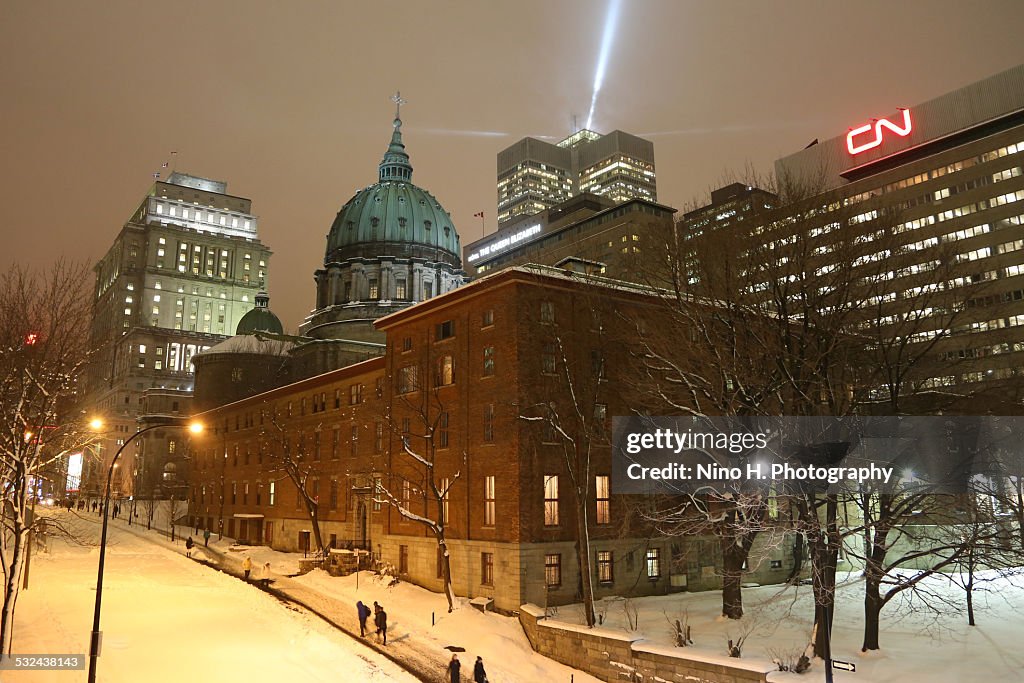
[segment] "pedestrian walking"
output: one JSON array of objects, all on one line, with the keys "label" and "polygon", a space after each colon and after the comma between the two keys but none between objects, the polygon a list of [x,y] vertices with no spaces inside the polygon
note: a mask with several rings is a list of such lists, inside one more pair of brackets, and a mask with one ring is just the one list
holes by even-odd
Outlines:
[{"label": "pedestrian walking", "polygon": [[266,562],[263,566],[263,574],[261,580],[262,585],[265,587],[269,586],[271,579],[271,566],[270,562]]},{"label": "pedestrian walking", "polygon": [[473,679],[474,683],[487,683],[487,678],[481,656],[477,656],[473,673]]},{"label": "pedestrian walking", "polygon": [[360,628],[360,633],[361,637],[365,637],[366,624],[370,614],[370,610],[362,601],[358,601],[356,605]]},{"label": "pedestrian walking", "polygon": [[447,669],[449,675],[450,683],[460,683],[461,679],[460,671],[461,669],[461,664],[458,659],[457,654],[453,654],[449,663]]},{"label": "pedestrian walking", "polygon": [[210,529],[206,528],[203,533],[204,542],[204,546],[208,547],[209,540],[211,535]]},{"label": "pedestrian walking", "polygon": [[191,536],[189,536],[186,541],[185,545],[186,549],[186,556],[190,558],[194,544],[194,542]]},{"label": "pedestrian walking", "polygon": [[387,614],[382,605],[375,616],[375,624],[377,628],[377,632],[382,638],[383,645],[386,645],[387,641]]},{"label": "pedestrian walking", "polygon": [[248,581],[253,567],[253,563],[251,557],[247,556],[243,561],[242,566],[244,573],[244,577],[246,581]]}]

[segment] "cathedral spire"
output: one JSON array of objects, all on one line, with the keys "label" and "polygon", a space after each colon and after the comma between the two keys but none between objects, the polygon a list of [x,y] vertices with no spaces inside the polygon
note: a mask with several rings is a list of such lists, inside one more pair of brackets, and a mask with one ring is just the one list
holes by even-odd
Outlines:
[{"label": "cathedral spire", "polygon": [[390,99],[396,104],[396,111],[393,123],[394,130],[390,144],[379,166],[379,181],[402,181],[407,182],[411,181],[412,168],[402,140],[401,129],[400,107],[407,102],[400,96],[400,92],[396,92]]}]

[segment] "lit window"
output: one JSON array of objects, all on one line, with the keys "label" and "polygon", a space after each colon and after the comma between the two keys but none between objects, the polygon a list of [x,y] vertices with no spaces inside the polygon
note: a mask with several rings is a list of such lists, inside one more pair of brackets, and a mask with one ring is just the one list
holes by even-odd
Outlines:
[{"label": "lit window", "polygon": [[656,579],[661,576],[660,553],[660,549],[656,548],[648,548],[646,555],[646,565],[647,575],[649,579]]},{"label": "lit window", "polygon": [[609,477],[606,475],[598,475],[595,480],[596,486],[596,524],[610,524],[610,518]]},{"label": "lit window", "polygon": [[484,521],[485,526],[495,526],[495,476],[487,476],[485,479],[485,498]]},{"label": "lit window", "polygon": [[453,360],[451,355],[447,354],[438,358],[435,376],[435,386],[447,386],[454,383]]},{"label": "lit window", "polygon": [[558,525],[559,521],[558,498],[558,475],[544,475],[544,522],[545,526],[553,526]]},{"label": "lit window", "polygon": [[557,587],[561,585],[561,554],[547,554],[545,557],[545,585],[549,587]]},{"label": "lit window", "polygon": [[599,582],[604,583],[613,583],[613,551],[597,551],[597,573]]}]

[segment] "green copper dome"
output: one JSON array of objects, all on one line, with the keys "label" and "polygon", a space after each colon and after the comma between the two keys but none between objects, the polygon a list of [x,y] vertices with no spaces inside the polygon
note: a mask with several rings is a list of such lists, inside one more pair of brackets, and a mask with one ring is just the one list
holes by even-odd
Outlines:
[{"label": "green copper dome", "polygon": [[325,263],[341,262],[351,258],[376,258],[382,256],[405,258],[413,257],[448,263],[461,268],[461,246],[450,216],[433,195],[411,182],[412,168],[402,140],[400,119],[396,117],[391,141],[379,167],[379,179],[377,183],[357,192],[339,211],[328,236]]},{"label": "green copper dome", "polygon": [[266,332],[284,334],[283,326],[279,319],[269,308],[269,295],[265,292],[258,292],[255,298],[255,307],[242,316],[236,328],[236,335],[242,335],[253,334],[257,332]]}]

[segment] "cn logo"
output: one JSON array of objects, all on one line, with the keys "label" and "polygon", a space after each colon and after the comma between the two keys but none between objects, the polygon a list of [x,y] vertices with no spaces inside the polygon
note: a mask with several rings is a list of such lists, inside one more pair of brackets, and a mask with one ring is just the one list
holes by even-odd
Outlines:
[{"label": "cn logo", "polygon": [[912,129],[912,124],[909,109],[898,108],[902,115],[902,125],[885,119],[873,119],[871,123],[849,130],[846,140],[849,153],[855,155],[881,145],[883,138],[883,127],[902,137],[908,136]]}]

